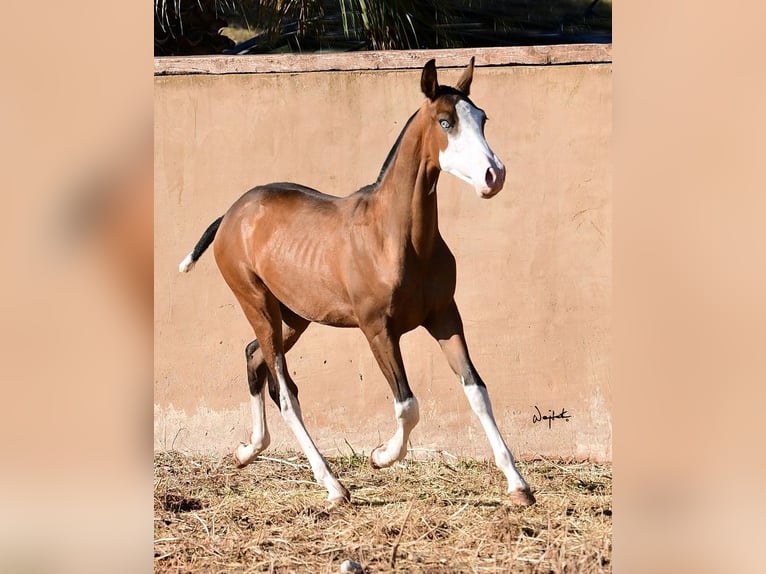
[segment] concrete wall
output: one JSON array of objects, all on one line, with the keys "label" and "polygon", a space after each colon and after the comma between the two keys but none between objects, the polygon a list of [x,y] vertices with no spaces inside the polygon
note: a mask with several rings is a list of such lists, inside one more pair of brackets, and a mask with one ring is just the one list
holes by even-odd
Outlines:
[{"label": "concrete wall", "polygon": [[[492,200],[480,200],[467,185],[446,174],[439,180],[440,228],[458,261],[457,299],[472,356],[489,389],[499,426],[516,457],[540,456],[611,460],[611,148],[612,114],[611,46],[530,48],[358,55],[161,59],[155,60],[155,447],[224,454],[249,435],[250,422],[243,347],[253,338],[251,330],[208,252],[189,275],[178,274],[177,266],[210,223],[250,186],[273,181],[295,181],[335,195],[345,195],[374,180],[403,123],[422,101],[419,85],[420,67],[432,56],[439,66],[463,66],[472,53],[478,57],[471,98],[488,113],[487,140],[509,169],[505,189]],[[305,420],[320,449],[327,453],[369,450],[390,436],[394,428],[391,394],[360,332],[312,325],[286,359],[299,387]],[[403,354],[411,385],[421,404],[421,421],[410,438],[416,455],[442,449],[457,455],[489,456],[489,446],[438,346],[422,328],[403,337]],[[267,409],[273,448],[298,448],[270,400]],[[542,414],[565,409],[571,419],[535,422],[536,406]],[[456,67],[439,71],[441,83],[453,84],[461,71]]]}]

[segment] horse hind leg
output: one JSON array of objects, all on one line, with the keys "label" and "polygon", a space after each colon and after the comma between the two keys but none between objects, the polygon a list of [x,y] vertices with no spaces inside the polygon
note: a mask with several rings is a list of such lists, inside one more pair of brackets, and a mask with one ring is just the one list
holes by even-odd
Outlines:
[{"label": "horse hind leg", "polygon": [[289,375],[283,353],[277,353],[274,358],[273,367],[274,375],[279,391],[280,410],[285,421],[298,441],[310,464],[316,481],[324,486],[328,493],[328,502],[332,507],[350,501],[350,493],[338,480],[328,466],[327,462],[315,445],[304,424],[295,386]]},{"label": "horse hind leg", "polygon": [[[250,463],[270,445],[270,437],[265,416],[265,410],[264,389],[267,382],[270,394],[275,403],[279,406],[279,399],[278,388],[266,365],[258,340],[256,338],[247,345],[245,351],[252,420],[252,430],[249,443],[240,443],[233,455],[236,466],[242,468]],[[282,306],[283,321],[282,325],[283,347],[285,354],[291,349],[309,325],[308,321],[293,314]]]},{"label": "horse hind leg", "polygon": [[[245,352],[247,364],[247,372],[250,395],[250,402],[252,421],[252,429],[249,443],[241,442],[233,454],[236,467],[242,468],[250,463],[270,445],[270,437],[265,417],[265,403],[263,393],[268,374],[268,370],[262,358],[262,354],[259,350],[259,344],[257,340],[253,340],[246,348]],[[256,353],[261,356],[256,360]]]},{"label": "horse hind leg", "polygon": [[283,338],[279,332],[282,320],[282,309],[276,298],[261,283],[254,283],[248,291],[244,293],[235,291],[245,314],[254,330],[265,363],[278,391],[278,398],[281,415],[293,433],[309,461],[316,481],[324,486],[328,493],[328,502],[333,506],[348,501],[350,497],[348,490],[340,483],[331,471],[326,461],[317,448],[304,425],[296,386],[290,377],[287,368],[283,343]]}]

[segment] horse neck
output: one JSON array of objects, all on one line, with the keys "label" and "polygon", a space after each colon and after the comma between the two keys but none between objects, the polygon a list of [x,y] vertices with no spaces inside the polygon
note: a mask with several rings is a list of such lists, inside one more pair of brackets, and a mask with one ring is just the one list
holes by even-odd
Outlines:
[{"label": "horse neck", "polygon": [[417,115],[403,136],[396,154],[377,189],[380,210],[378,214],[380,223],[386,234],[403,248],[410,244],[419,257],[425,258],[432,252],[434,241],[438,232],[438,216],[436,186],[439,174],[438,164],[428,151],[429,147],[425,141],[423,121]]}]

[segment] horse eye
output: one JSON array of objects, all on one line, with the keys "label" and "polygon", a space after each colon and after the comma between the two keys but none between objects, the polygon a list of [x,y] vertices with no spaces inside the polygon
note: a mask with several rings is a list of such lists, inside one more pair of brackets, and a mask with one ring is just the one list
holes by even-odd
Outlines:
[{"label": "horse eye", "polygon": [[451,123],[446,119],[441,119],[440,122],[441,127],[446,130],[447,128],[448,130],[451,126]]}]

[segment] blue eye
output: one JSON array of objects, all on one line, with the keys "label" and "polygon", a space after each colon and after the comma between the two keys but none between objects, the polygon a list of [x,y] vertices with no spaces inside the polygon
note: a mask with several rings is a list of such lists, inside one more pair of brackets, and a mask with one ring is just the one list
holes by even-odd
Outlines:
[{"label": "blue eye", "polygon": [[452,127],[450,122],[446,119],[441,119],[440,122],[441,127],[446,130]]}]

